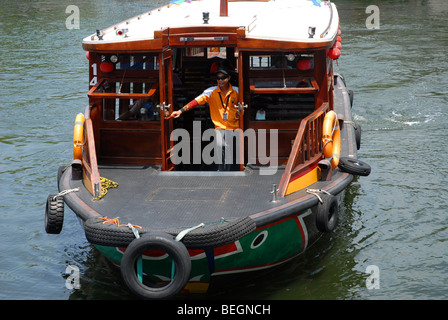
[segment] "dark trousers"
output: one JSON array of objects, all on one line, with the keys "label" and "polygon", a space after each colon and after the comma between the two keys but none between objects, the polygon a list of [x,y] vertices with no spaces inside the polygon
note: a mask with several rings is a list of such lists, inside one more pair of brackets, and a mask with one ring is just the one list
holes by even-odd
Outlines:
[{"label": "dark trousers", "polygon": [[216,129],[216,136],[217,150],[221,156],[220,160],[220,164],[218,160],[218,171],[240,171],[240,166],[237,155],[238,147],[237,149],[238,141],[237,137],[232,130]]}]

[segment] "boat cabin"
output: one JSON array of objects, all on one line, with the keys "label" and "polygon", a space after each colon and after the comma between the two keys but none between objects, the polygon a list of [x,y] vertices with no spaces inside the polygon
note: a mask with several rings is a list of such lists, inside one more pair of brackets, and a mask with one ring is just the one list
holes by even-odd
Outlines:
[{"label": "boat cabin", "polygon": [[227,64],[231,74],[231,85],[239,88],[242,111],[242,129],[275,129],[279,130],[279,163],[286,164],[301,120],[307,117],[322,105],[329,102],[328,80],[319,68],[319,60],[326,59],[326,54],[318,52],[236,52],[234,47],[186,47],[171,49],[169,53],[125,54],[116,55],[104,54],[93,54],[91,61],[91,88],[89,92],[92,119],[98,129],[96,143],[99,163],[110,164],[163,164],[163,170],[174,169],[169,164],[165,154],[169,152],[169,137],[173,129],[178,128],[186,129],[192,134],[193,121],[200,121],[202,131],[213,127],[207,105],[200,106],[176,119],[165,120],[164,114],[169,115],[171,110],[177,110],[199,95],[207,88],[216,85],[215,72],[218,65]]},{"label": "boat cabin", "polygon": [[[89,105],[86,110],[86,124],[87,155],[86,172],[92,172],[91,180],[97,180],[94,167],[98,165],[159,165],[162,171],[194,171],[215,170],[215,166],[199,161],[191,151],[191,161],[175,164],[172,153],[175,142],[172,134],[177,129],[186,130],[190,136],[191,150],[197,150],[198,146],[203,150],[210,142],[200,138],[206,130],[213,128],[207,105],[199,106],[176,119],[168,117],[173,110],[178,110],[209,87],[216,86],[215,71],[221,65],[231,71],[231,85],[239,88],[237,109],[241,131],[250,133],[240,139],[240,168],[242,172],[247,164],[262,165],[270,158],[270,133],[275,132],[278,145],[275,156],[277,165],[286,167],[285,181],[301,170],[308,170],[311,163],[314,168],[322,157],[321,135],[323,118],[327,110],[333,109],[333,63],[328,54],[336,38],[306,42],[254,39],[247,37],[248,27],[206,26],[170,27],[154,31],[153,39],[119,42],[108,41],[102,34],[106,31],[99,31],[83,44],[89,60]],[[248,156],[252,147],[250,138],[257,140],[262,133],[268,143],[264,152],[255,152],[255,159]],[[108,33],[126,37],[127,30],[116,24]],[[327,30],[335,22],[330,19]]]}]

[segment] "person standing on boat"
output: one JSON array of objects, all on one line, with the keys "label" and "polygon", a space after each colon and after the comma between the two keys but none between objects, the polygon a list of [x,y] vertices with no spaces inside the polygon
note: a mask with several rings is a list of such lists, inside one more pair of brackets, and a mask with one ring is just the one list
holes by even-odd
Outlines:
[{"label": "person standing on boat", "polygon": [[[210,115],[215,127],[217,147],[222,149],[222,161],[218,165],[218,171],[235,171],[239,170],[239,164],[235,162],[236,147],[233,131],[239,128],[239,121],[236,106],[238,99],[238,87],[234,87],[230,84],[231,74],[224,68],[219,68],[215,73],[217,82],[217,86],[209,87],[200,95],[187,104],[179,110],[172,112],[171,117],[178,118],[183,113],[195,108],[199,105],[209,104]],[[226,159],[226,153],[228,154],[232,151],[233,159]],[[232,139],[226,139],[226,135],[231,135]]]}]

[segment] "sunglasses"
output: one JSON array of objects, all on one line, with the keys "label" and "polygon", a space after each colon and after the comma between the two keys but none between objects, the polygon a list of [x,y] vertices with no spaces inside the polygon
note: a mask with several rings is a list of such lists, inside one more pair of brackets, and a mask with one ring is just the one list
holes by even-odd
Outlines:
[{"label": "sunglasses", "polygon": [[230,76],[227,75],[225,76],[217,76],[216,79],[219,80],[224,80],[228,78]]}]

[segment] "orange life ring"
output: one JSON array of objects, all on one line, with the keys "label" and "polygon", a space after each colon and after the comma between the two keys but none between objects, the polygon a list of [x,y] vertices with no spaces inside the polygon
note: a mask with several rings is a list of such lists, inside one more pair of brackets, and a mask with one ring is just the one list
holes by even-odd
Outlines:
[{"label": "orange life ring", "polygon": [[85,119],[84,114],[80,113],[76,116],[75,121],[74,129],[73,142],[73,155],[74,159],[81,159],[84,142],[84,127]]},{"label": "orange life ring", "polygon": [[322,140],[323,146],[323,151],[325,158],[330,159],[331,157],[331,163],[333,170],[338,166],[341,148],[341,144],[339,123],[337,115],[334,111],[329,111],[325,116],[323,124],[323,136]]}]

